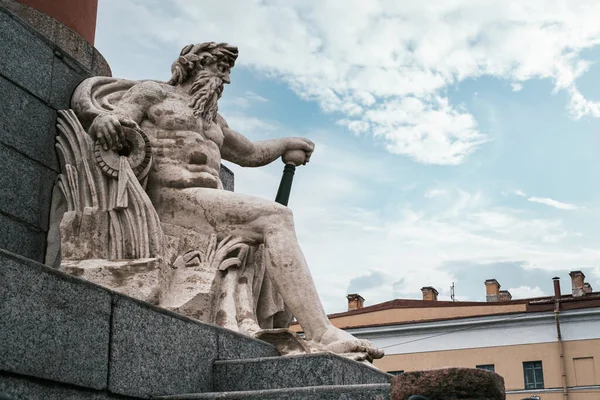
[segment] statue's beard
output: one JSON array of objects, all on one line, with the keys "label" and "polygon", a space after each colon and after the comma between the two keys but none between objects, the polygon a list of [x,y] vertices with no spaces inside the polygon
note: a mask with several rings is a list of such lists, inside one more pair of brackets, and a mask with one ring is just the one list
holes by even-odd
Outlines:
[{"label": "statue's beard", "polygon": [[223,91],[223,82],[221,78],[210,75],[207,71],[201,71],[189,90],[189,94],[191,95],[191,100],[189,104],[192,109],[195,116],[200,117],[210,126],[215,120],[218,110],[218,101]]}]

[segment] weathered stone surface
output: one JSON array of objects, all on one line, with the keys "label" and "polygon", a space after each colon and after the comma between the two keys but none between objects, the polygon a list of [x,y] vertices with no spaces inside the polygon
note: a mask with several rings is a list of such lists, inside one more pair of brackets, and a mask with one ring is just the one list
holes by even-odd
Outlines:
[{"label": "weathered stone surface", "polygon": [[111,70],[103,56],[80,36],[63,24],[45,14],[14,0],[0,0],[0,8],[3,7],[49,41],[58,46],[63,50],[72,58],[86,68],[91,70],[94,75],[111,76]]},{"label": "weathered stone surface", "polygon": [[71,97],[75,89],[80,82],[89,76],[89,73],[76,63],[59,51],[55,50],[55,55],[52,73],[51,88],[49,99],[51,106],[56,109],[66,109],[70,107],[70,103]]},{"label": "weathered stone surface", "polygon": [[42,230],[47,230],[52,190],[56,173],[37,163],[25,157],[14,150],[0,144],[0,188],[0,211],[10,215],[35,226]]},{"label": "weathered stone surface", "polygon": [[0,214],[0,248],[8,251],[39,262],[43,262],[45,242],[45,233],[26,224],[2,214]]},{"label": "weathered stone surface", "polygon": [[57,27],[55,29],[51,40],[55,43],[68,54],[88,69],[92,68],[94,53],[94,47],[78,34],[57,21]]},{"label": "weathered stone surface", "polygon": [[212,375],[212,364],[217,354],[217,336],[215,328],[143,303],[119,297],[114,304],[112,323],[112,330],[109,389],[113,393],[145,398],[152,396],[184,393],[205,392],[211,389]]},{"label": "weathered stone surface", "polygon": [[149,259],[119,260],[112,261],[92,259],[79,261],[71,260],[64,261],[58,269],[62,271],[121,293],[152,304],[158,304],[162,291],[166,286],[166,265],[162,260],[155,258]]},{"label": "weathered stone surface", "polygon": [[67,386],[51,382],[42,382],[34,380],[21,376],[14,376],[0,375],[0,399],[5,400],[82,400],[80,399],[93,400],[124,399],[122,396],[113,396],[109,394],[89,389],[71,386]]},{"label": "weathered stone surface", "polygon": [[13,15],[0,8],[0,54],[0,73],[9,79],[28,90],[40,99],[49,99],[53,54],[51,47],[25,26]]},{"label": "weathered stone surface", "polygon": [[0,76],[0,142],[16,149],[20,152],[54,170],[58,170],[58,165],[55,148],[55,136],[56,112],[51,108],[35,97]]},{"label": "weathered stone surface", "polygon": [[237,399],[255,400],[270,399],[295,400],[388,400],[390,397],[390,389],[389,384],[366,384],[362,385],[326,386],[281,389],[246,391],[217,392],[198,394],[158,397],[157,400],[181,400],[204,399],[226,399],[230,400]]},{"label": "weathered stone surface", "polygon": [[275,347],[260,340],[255,339],[224,329],[218,329],[218,354],[217,358],[222,360],[250,358],[269,357],[279,356]]},{"label": "weathered stone surface", "polygon": [[108,364],[111,294],[95,286],[76,279],[29,260],[0,250],[0,335],[1,350],[0,354],[0,370],[98,389],[106,388]]},{"label": "weathered stone surface", "polygon": [[506,398],[503,378],[499,375],[492,372],[480,369],[458,368],[445,368],[433,370],[409,372],[394,377],[391,382],[392,390],[392,400],[406,400],[412,395],[422,395],[427,397],[431,400],[505,400]]},{"label": "weathered stone surface", "polygon": [[16,0],[0,0],[0,7],[4,7],[14,15],[16,16],[43,36],[47,38],[51,38],[55,28],[54,23],[55,25],[56,20],[46,14],[24,5]]},{"label": "weathered stone surface", "polygon": [[223,391],[252,390],[276,389],[290,387],[297,387],[331,385],[343,385],[377,383],[388,383],[392,376],[364,364],[328,353],[293,356],[236,360],[216,360],[214,366],[214,391]]}]

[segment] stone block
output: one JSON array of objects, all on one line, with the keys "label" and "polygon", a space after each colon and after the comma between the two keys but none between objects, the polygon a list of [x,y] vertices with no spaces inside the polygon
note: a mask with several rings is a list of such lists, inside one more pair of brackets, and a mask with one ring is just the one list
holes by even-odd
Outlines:
[{"label": "stone block", "polygon": [[79,35],[67,27],[59,23],[57,28],[55,28],[52,41],[67,53],[71,57],[79,62],[84,67],[88,69],[92,68],[94,53],[94,47]]},{"label": "stone block", "polygon": [[391,376],[374,368],[352,360],[328,353],[318,353],[305,355],[237,360],[216,360],[214,366],[214,391],[260,390],[310,386],[362,384],[379,383],[389,383]]},{"label": "stone block", "polygon": [[217,353],[217,339],[216,328],[192,320],[174,313],[140,302],[122,297],[118,297],[113,305],[109,392],[144,398],[152,396],[185,393],[205,392],[211,390],[212,376],[212,365]]},{"label": "stone block", "polygon": [[107,382],[109,342],[111,295],[108,291],[13,254],[0,250],[0,342],[2,346],[0,353],[0,370],[97,389],[105,389]]},{"label": "stone block", "polygon": [[58,110],[63,109],[69,109],[71,97],[75,89],[81,81],[91,75],[75,62],[68,57],[66,57],[56,49],[55,51],[54,63],[52,72],[51,89],[49,100],[52,107]]},{"label": "stone block", "polygon": [[504,380],[499,374],[480,369],[462,368],[441,368],[443,369],[409,372],[394,377],[391,382],[392,392],[391,396],[392,400],[407,400],[413,395],[418,395],[437,400],[458,400],[462,399],[469,400],[475,399],[482,400],[506,400]]},{"label": "stone block", "polygon": [[55,147],[56,127],[56,111],[9,81],[0,77],[0,142],[16,149],[20,152],[54,170],[58,171],[58,161]]},{"label": "stone block", "polygon": [[363,385],[349,385],[306,387],[264,390],[248,391],[217,392],[158,397],[155,400],[225,399],[230,400],[236,399],[253,400],[279,399],[280,400],[390,400],[390,388],[389,384],[365,384]]},{"label": "stone block", "polygon": [[10,215],[44,231],[48,230],[48,223],[52,188],[57,175],[54,171],[50,170],[0,143],[0,187],[0,212]]},{"label": "stone block", "polygon": [[163,261],[157,258],[147,259],[119,260],[92,259],[74,260],[63,260],[59,268],[61,271],[110,289],[122,294],[153,304],[158,304],[161,293],[168,284],[166,280],[169,266]]},{"label": "stone block", "polygon": [[277,357],[278,353],[275,347],[270,344],[263,341],[259,340],[224,329],[220,329],[218,332],[218,354],[217,358],[222,360],[233,359],[271,357]]},{"label": "stone block", "polygon": [[120,396],[116,397],[106,393],[84,388],[63,385],[52,382],[35,380],[22,376],[6,376],[0,375],[0,399],[15,400],[82,400],[80,399],[95,400],[124,399]]},{"label": "stone block", "polygon": [[50,86],[53,57],[53,52],[51,47],[34,31],[17,18],[4,10],[0,8],[0,55],[0,74],[23,87],[40,99],[47,100],[50,92]]},{"label": "stone block", "polygon": [[94,55],[91,70],[94,76],[105,76],[112,77],[112,72],[108,63],[101,53],[94,48]]},{"label": "stone block", "polygon": [[45,233],[28,225],[0,213],[0,249],[8,251],[39,262],[43,262],[45,247]]},{"label": "stone block", "polygon": [[221,164],[219,176],[223,184],[225,190],[232,191],[234,191],[234,173],[228,168],[225,165]]},{"label": "stone block", "polygon": [[14,0],[0,0],[0,7],[3,7],[18,17],[43,36],[47,38],[51,38],[54,32],[55,26],[58,22],[53,18],[35,9],[22,4],[18,1]]}]

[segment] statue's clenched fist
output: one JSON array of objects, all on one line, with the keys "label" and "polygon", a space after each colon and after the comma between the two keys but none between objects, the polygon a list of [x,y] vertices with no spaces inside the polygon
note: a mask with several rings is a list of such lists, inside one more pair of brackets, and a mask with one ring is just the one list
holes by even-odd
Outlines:
[{"label": "statue's clenched fist", "polygon": [[127,144],[123,130],[123,126],[135,129],[139,129],[138,124],[132,119],[121,114],[104,114],[95,118],[89,130],[90,135],[96,139],[103,149],[107,151],[110,149],[117,151],[121,150],[128,145]]},{"label": "statue's clenched fist", "polygon": [[293,138],[286,138],[287,144],[286,142],[285,151],[283,155],[283,162],[286,163],[289,161],[296,165],[304,165],[309,162],[311,156],[314,151],[315,145],[311,140],[305,138],[299,137]]}]

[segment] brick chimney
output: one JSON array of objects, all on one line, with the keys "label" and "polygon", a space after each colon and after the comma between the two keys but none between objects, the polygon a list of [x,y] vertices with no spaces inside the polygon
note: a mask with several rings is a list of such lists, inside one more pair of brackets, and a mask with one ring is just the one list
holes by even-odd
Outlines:
[{"label": "brick chimney", "polygon": [[585,294],[588,294],[593,292],[593,289],[590,283],[585,282],[584,285],[583,289]]},{"label": "brick chimney", "polygon": [[495,302],[499,301],[500,293],[500,288],[501,286],[496,279],[489,279],[485,281],[486,289],[486,302]]},{"label": "brick chimney", "polygon": [[421,288],[423,299],[425,301],[437,301],[438,293],[438,292],[434,287],[428,286],[430,287],[425,287]]},{"label": "brick chimney", "polygon": [[348,311],[351,311],[364,308],[363,307],[364,302],[364,298],[358,294],[349,294],[347,295],[348,305]]},{"label": "brick chimney", "polygon": [[560,299],[561,297],[560,278],[561,277],[553,277],[554,292],[554,296],[556,299]]},{"label": "brick chimney", "polygon": [[498,296],[498,301],[509,301],[513,298],[512,297],[511,293],[507,290],[500,290]]},{"label": "brick chimney", "polygon": [[585,281],[585,276],[582,271],[576,270],[578,271],[571,271],[569,274],[571,278],[572,284],[572,293],[573,297],[582,297],[585,293],[584,289]]}]

